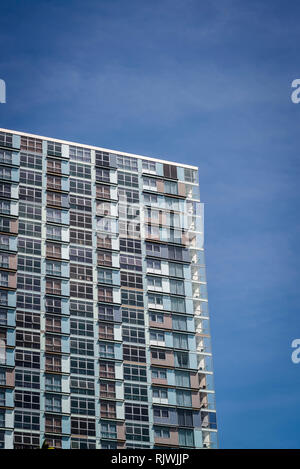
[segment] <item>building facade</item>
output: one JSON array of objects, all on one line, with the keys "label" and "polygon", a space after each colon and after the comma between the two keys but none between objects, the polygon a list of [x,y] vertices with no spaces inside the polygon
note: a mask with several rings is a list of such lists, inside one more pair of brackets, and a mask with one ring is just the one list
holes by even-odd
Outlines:
[{"label": "building facade", "polygon": [[216,417],[203,241],[203,220],[196,167],[13,131],[0,128],[0,448],[38,448],[45,440],[56,448],[217,448]]}]

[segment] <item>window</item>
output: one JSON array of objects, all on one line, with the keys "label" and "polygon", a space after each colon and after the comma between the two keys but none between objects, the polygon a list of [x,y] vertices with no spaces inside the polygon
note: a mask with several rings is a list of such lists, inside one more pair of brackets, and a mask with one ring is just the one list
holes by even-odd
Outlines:
[{"label": "window", "polygon": [[76,397],[71,397],[71,413],[73,414],[86,415],[95,415],[95,401],[91,399]]},{"label": "window", "polygon": [[157,368],[153,368],[152,371],[152,378],[155,379],[159,379],[166,380],[167,378],[167,372],[164,370]]},{"label": "window", "polygon": [[40,431],[40,418],[39,413],[28,412],[24,411],[17,411],[16,409],[15,414],[15,428],[20,429],[36,431]]},{"label": "window", "polygon": [[109,287],[100,287],[99,285],[98,290],[98,301],[103,302],[113,302],[113,289]]},{"label": "window", "polygon": [[146,243],[146,254],[149,255],[153,256],[157,256],[159,257],[161,253],[161,246],[158,244],[150,243]]},{"label": "window", "polygon": [[14,449],[38,449],[40,446],[40,440],[39,435],[32,435],[29,433],[22,433],[14,432]]},{"label": "window", "polygon": [[99,338],[109,340],[114,340],[114,326],[109,324],[100,323],[99,326]]},{"label": "window", "polygon": [[121,269],[131,270],[136,271],[142,271],[142,258],[138,256],[132,255],[126,255],[120,254],[120,265]]},{"label": "window", "polygon": [[71,338],[70,343],[70,350],[71,354],[76,354],[84,356],[94,356],[94,345],[93,341],[89,341],[84,339],[81,339]]},{"label": "window", "polygon": [[23,290],[29,290],[39,292],[40,290],[40,277],[37,277],[32,275],[26,274],[20,274],[19,272],[17,279],[17,288]]},{"label": "window", "polygon": [[148,307],[151,308],[156,308],[163,309],[163,296],[161,295],[149,294],[148,297]]},{"label": "window", "polygon": [[42,140],[29,137],[21,136],[21,150],[28,151],[36,153],[42,153]]},{"label": "window", "polygon": [[169,410],[167,409],[156,407],[153,408],[154,416],[160,419],[169,419]]},{"label": "window", "polygon": [[142,275],[140,275],[133,273],[121,272],[121,286],[129,287],[130,288],[143,289],[143,279]]},{"label": "window", "polygon": [[98,269],[98,282],[101,283],[112,284],[113,282],[113,275],[111,270],[107,269]]},{"label": "window", "polygon": [[101,381],[100,384],[100,398],[114,398],[116,397],[115,388],[115,383]]},{"label": "window", "polygon": [[40,295],[37,295],[29,293],[24,292],[24,293],[17,294],[17,307],[23,309],[31,309],[35,310],[40,311],[40,299],[41,299]]},{"label": "window", "polygon": [[174,348],[184,349],[187,350],[189,349],[188,342],[188,336],[184,334],[173,334],[173,340]]},{"label": "window", "polygon": [[192,169],[186,168],[184,168],[184,180],[187,182],[193,183],[197,183],[197,171]]},{"label": "window", "polygon": [[[143,441],[150,441],[149,432],[149,427],[144,425],[126,423],[126,440]],[[134,447],[136,447],[135,444]]]},{"label": "window", "polygon": [[70,296],[81,298],[93,299],[93,285],[80,283],[70,282]]},{"label": "window", "polygon": [[27,239],[19,237],[18,240],[18,251],[19,253],[23,253],[35,255],[41,255],[41,241]]},{"label": "window", "polygon": [[144,325],[144,311],[134,309],[130,309],[125,307],[122,307],[122,322],[125,323],[137,325]]},{"label": "window", "polygon": [[70,325],[70,331],[72,335],[76,335],[89,337],[93,337],[94,334],[93,323],[89,321],[79,320],[81,319],[75,319],[71,318]]},{"label": "window", "polygon": [[110,171],[106,169],[102,169],[96,168],[96,182],[104,182],[109,183],[110,181]]},{"label": "window", "polygon": [[30,237],[35,237],[40,238],[41,236],[41,224],[28,222],[19,221],[19,234],[24,235]]},{"label": "window", "polygon": [[71,449],[96,449],[96,443],[94,440],[75,438],[71,438]]},{"label": "window", "polygon": [[34,188],[20,185],[19,188],[19,199],[21,200],[38,203],[41,203],[42,199],[42,191],[39,189]]},{"label": "window", "polygon": [[2,179],[6,179],[10,180],[11,178],[11,168],[1,167],[0,168],[0,178]]},{"label": "window", "polygon": [[148,407],[143,405],[125,403],[125,419],[139,421],[148,421]]},{"label": "window", "polygon": [[62,295],[61,286],[61,280],[50,279],[46,279],[46,294]]},{"label": "window", "polygon": [[17,387],[28,388],[39,389],[40,387],[40,377],[39,373],[25,370],[17,370],[15,376],[15,386]]},{"label": "window", "polygon": [[153,359],[160,360],[164,360],[166,359],[166,355],[165,351],[161,350],[151,350],[151,355]]},{"label": "window", "polygon": [[[23,271],[36,273],[40,273],[41,271],[41,263],[40,259],[19,255],[18,258],[18,272]],[[1,253],[0,255],[0,261],[1,259]]]},{"label": "window", "polygon": [[92,245],[92,234],[93,233],[80,230],[70,229],[70,242],[71,244],[88,245]]},{"label": "window", "polygon": [[146,361],[146,352],[144,348],[126,345],[123,345],[123,359],[127,361],[132,361],[136,362],[145,363]]},{"label": "window", "polygon": [[84,164],[76,163],[71,163],[70,161],[70,175],[73,176],[82,178],[91,180],[91,167]]},{"label": "window", "polygon": [[0,286],[4,287],[8,287],[8,280],[9,276],[7,272],[1,272],[0,270]]},{"label": "window", "polygon": [[49,374],[45,376],[45,387],[46,391],[61,392],[62,388],[61,377],[62,376]]},{"label": "window", "polygon": [[99,373],[99,377],[102,378],[114,379],[115,377],[115,367],[114,363],[109,362],[105,362],[100,360],[99,367],[100,372]]},{"label": "window", "polygon": [[164,323],[164,316],[163,314],[155,313],[151,313],[151,321],[162,324]]},{"label": "window", "polygon": [[62,156],[62,146],[60,143],[48,141],[47,150],[48,155],[53,156]]},{"label": "window", "polygon": [[157,190],[157,180],[153,178],[145,177],[143,177],[143,189],[155,191]]},{"label": "window", "polygon": [[51,372],[61,372],[61,358],[60,356],[50,355],[46,355],[46,365],[45,370]]},{"label": "window", "polygon": [[138,240],[126,239],[121,238],[120,241],[120,251],[125,252],[137,254],[141,254],[141,241]]},{"label": "window", "polygon": [[100,358],[114,358],[114,345],[112,344],[101,342],[100,342],[99,346],[100,354]]},{"label": "window", "polygon": [[121,300],[122,304],[126,305],[139,307],[143,307],[144,303],[143,302],[143,293],[139,293],[134,291],[126,290],[122,290],[121,293]]},{"label": "window", "polygon": [[36,313],[20,311],[16,311],[16,323],[17,327],[25,328],[30,329],[40,329],[40,315]]},{"label": "window", "polygon": [[70,226],[73,226],[91,230],[92,228],[92,218],[90,214],[83,213],[70,211]]},{"label": "window", "polygon": [[3,197],[7,198],[11,198],[11,184],[0,183],[0,196]]},{"label": "window", "polygon": [[181,330],[186,331],[187,329],[187,322],[186,317],[182,316],[173,316],[172,319],[173,329],[177,330]]},{"label": "window", "polygon": [[71,373],[85,375],[89,375],[94,376],[94,361],[92,360],[87,359],[83,358],[78,358],[72,357],[71,360]]},{"label": "window", "polygon": [[183,270],[183,266],[182,264],[174,263],[170,262],[169,265],[169,275],[175,277],[179,277],[183,278],[184,276]]},{"label": "window", "polygon": [[192,411],[182,410],[183,409],[179,409],[177,410],[178,420],[178,425],[181,426],[187,426],[192,427],[193,425],[193,415]]},{"label": "window", "polygon": [[84,195],[91,195],[91,182],[82,181],[74,178],[71,178],[69,179],[70,183],[70,193],[78,193]]},{"label": "window", "polygon": [[101,418],[116,418],[116,405],[115,403],[103,402],[100,401],[100,412]]},{"label": "window", "polygon": [[62,179],[61,177],[51,176],[48,173],[47,178],[47,189],[61,190],[62,188]]},{"label": "window", "polygon": [[147,387],[135,384],[125,383],[124,386],[124,398],[128,400],[143,401],[148,401]]},{"label": "window", "polygon": [[50,416],[46,415],[45,420],[45,432],[48,433],[61,433],[62,431],[62,420],[61,416]]},{"label": "window", "polygon": [[27,168],[42,170],[42,155],[33,153],[25,153],[21,151],[20,154],[20,166],[23,167],[29,167]]},{"label": "window", "polygon": [[110,158],[109,153],[101,151],[97,151],[95,152],[96,166],[102,166],[106,167],[110,165]]},{"label": "window", "polygon": [[155,438],[160,438],[169,439],[170,437],[170,433],[169,429],[168,429],[161,427],[154,427],[154,434]]},{"label": "window", "polygon": [[77,210],[89,212],[91,212],[92,208],[92,201],[91,199],[78,196],[72,196],[74,195],[70,196],[70,208]]},{"label": "window", "polygon": [[138,177],[139,176],[128,173],[122,172],[118,172],[118,184],[122,186],[137,188],[139,187]]},{"label": "window", "polygon": [[143,172],[150,173],[156,173],[156,163],[151,161],[146,160],[142,160],[142,166]]},{"label": "window", "polygon": [[46,312],[49,313],[53,313],[60,314],[62,311],[62,302],[60,298],[46,297]]},{"label": "window", "polygon": [[118,191],[119,201],[124,202],[125,202],[128,204],[138,204],[139,202],[139,192],[131,189],[126,189],[118,187]]},{"label": "window", "polygon": [[9,201],[1,200],[0,201],[0,213],[5,214],[10,214],[10,203]]},{"label": "window", "polygon": [[42,173],[37,172],[28,170],[22,170],[21,168],[20,173],[20,180],[19,178],[20,183],[28,184],[38,186],[42,186]]},{"label": "window", "polygon": [[70,264],[70,278],[73,279],[82,280],[90,282],[94,281],[93,280],[93,271],[91,266],[86,265]]},{"label": "window", "polygon": [[61,173],[62,166],[60,160],[58,160],[47,158],[47,172],[60,173]]},{"label": "window", "polygon": [[177,179],[177,167],[173,165],[165,164],[163,166],[164,177],[167,178],[173,179]]},{"label": "window", "polygon": [[176,352],[175,350],[174,354],[175,362],[175,367],[189,368],[189,356],[188,352]]},{"label": "window", "polygon": [[20,330],[16,332],[16,345],[22,347],[30,348],[35,349],[40,349],[40,333],[35,333]]},{"label": "window", "polygon": [[194,446],[194,434],[193,430],[185,430],[179,429],[178,433],[179,437],[179,445],[182,446]]},{"label": "window", "polygon": [[15,363],[17,367],[25,368],[40,369],[40,353],[31,351],[16,350],[16,363]]},{"label": "window", "polygon": [[46,211],[46,220],[47,222],[58,223],[62,223],[62,212],[63,211],[50,208],[47,208]]},{"label": "window", "polygon": [[181,280],[175,280],[171,279],[170,282],[170,292],[171,294],[184,295],[184,282]]},{"label": "window", "polygon": [[100,251],[97,253],[98,263],[98,267],[99,265],[104,266],[112,266],[112,254],[109,252]]},{"label": "window", "polygon": [[0,235],[0,249],[9,249],[9,239],[10,239],[9,237],[4,235]]},{"label": "window", "polygon": [[131,342],[137,344],[144,344],[145,342],[145,333],[144,329],[140,328],[136,328],[123,326],[122,331],[123,342]]},{"label": "window", "polygon": [[147,372],[145,367],[137,365],[132,365],[124,364],[124,379],[129,381],[146,382],[147,380]]},{"label": "window", "polygon": [[45,346],[47,352],[61,352],[61,337],[59,336],[51,335],[47,334],[45,338],[46,346],[46,348]]},{"label": "window", "polygon": [[56,332],[60,333],[61,331],[61,318],[54,316],[46,315],[46,331],[49,332]]},{"label": "window", "polygon": [[117,167],[120,169],[122,169],[130,171],[135,171],[135,173],[138,169],[138,166],[137,159],[135,158],[124,156],[117,155],[117,159],[116,157],[117,163]]},{"label": "window", "polygon": [[12,164],[12,152],[4,150],[0,150],[0,163],[8,164]]},{"label": "window", "polygon": [[81,147],[70,146],[69,149],[69,155],[71,160],[73,160],[85,162],[91,162],[91,153],[90,149],[85,148]]},{"label": "window", "polygon": [[47,239],[60,240],[62,239],[62,228],[60,227],[55,226],[51,225],[47,225],[46,228],[47,233],[46,234]]},{"label": "window", "polygon": [[82,378],[80,377],[77,378],[72,376],[70,382],[70,390],[71,394],[92,395],[94,395],[95,391],[95,389],[94,380]]},{"label": "window", "polygon": [[61,396],[53,395],[46,395],[45,398],[45,411],[48,412],[61,412],[62,407]]},{"label": "window", "polygon": [[93,319],[93,303],[71,299],[70,302],[70,307],[71,315],[74,316],[80,316],[80,317]]},{"label": "window", "polygon": [[46,260],[46,275],[52,275],[61,276],[61,263],[59,262]]},{"label": "window", "polygon": [[61,245],[59,244],[46,242],[46,256],[48,257],[61,258]]},{"label": "window", "polygon": [[157,205],[158,199],[157,195],[155,194],[144,194],[143,196],[145,205],[149,205],[154,206],[152,205]]},{"label": "window", "polygon": [[147,276],[147,281],[148,289],[158,291],[162,291],[162,279],[158,277]]},{"label": "window", "polygon": [[175,312],[179,312],[181,313],[185,312],[186,308],[185,307],[185,300],[186,299],[182,298],[171,297],[171,310]]},{"label": "window", "polygon": [[150,331],[150,340],[151,344],[156,345],[165,345],[165,337],[164,332]]},{"label": "window", "polygon": [[103,438],[107,438],[116,439],[117,437],[117,428],[116,424],[109,422],[101,422],[101,437]]}]

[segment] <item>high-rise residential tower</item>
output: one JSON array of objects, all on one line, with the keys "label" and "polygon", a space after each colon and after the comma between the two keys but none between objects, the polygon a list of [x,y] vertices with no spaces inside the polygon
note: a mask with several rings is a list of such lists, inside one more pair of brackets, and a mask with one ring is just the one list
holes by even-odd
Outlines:
[{"label": "high-rise residential tower", "polygon": [[216,418],[203,242],[203,220],[196,167],[4,129],[0,129],[0,448],[37,448],[45,441],[58,448],[217,448]]}]

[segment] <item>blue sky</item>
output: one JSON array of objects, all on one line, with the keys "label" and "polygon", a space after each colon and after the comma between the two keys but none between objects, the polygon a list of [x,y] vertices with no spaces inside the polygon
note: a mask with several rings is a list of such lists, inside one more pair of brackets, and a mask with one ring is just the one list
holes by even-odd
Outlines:
[{"label": "blue sky", "polygon": [[299,47],[300,35],[299,20],[300,4],[296,1],[196,0],[109,0],[51,0],[8,0],[1,3],[0,34],[0,77],[7,83],[7,104],[0,104],[0,126],[85,143],[192,164],[200,167],[201,196],[205,206],[206,251],[220,441],[222,448],[299,448],[300,398],[300,366],[291,363],[291,340],[300,337],[299,302],[299,231],[299,150],[300,106],[291,103],[291,80],[300,77]]}]

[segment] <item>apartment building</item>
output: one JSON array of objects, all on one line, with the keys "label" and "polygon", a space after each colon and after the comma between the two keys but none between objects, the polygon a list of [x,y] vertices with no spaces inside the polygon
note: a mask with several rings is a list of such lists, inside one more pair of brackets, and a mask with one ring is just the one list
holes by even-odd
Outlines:
[{"label": "apartment building", "polygon": [[0,129],[0,448],[38,448],[46,440],[52,447],[65,449],[190,448],[217,448],[217,430],[203,241],[203,220],[196,167],[4,129]]}]

